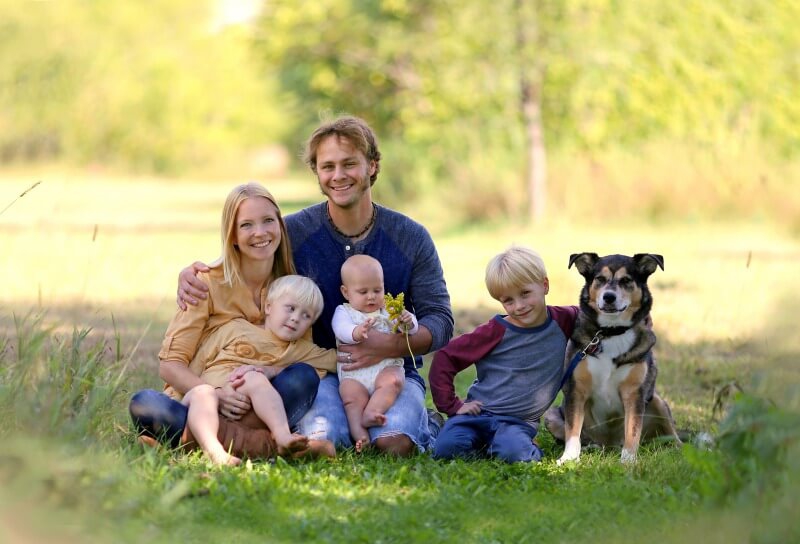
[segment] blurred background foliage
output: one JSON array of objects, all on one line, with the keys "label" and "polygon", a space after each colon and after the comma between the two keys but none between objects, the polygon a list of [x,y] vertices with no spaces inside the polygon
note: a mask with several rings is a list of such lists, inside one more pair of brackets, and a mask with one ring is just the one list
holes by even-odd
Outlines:
[{"label": "blurred background foliage", "polygon": [[526,216],[526,134],[521,108],[521,81],[533,81],[537,92],[549,165],[549,209],[578,213],[637,213],[651,220],[673,215],[780,217],[800,236],[800,202],[793,196],[800,148],[800,103],[794,96],[800,87],[800,2],[793,0],[620,1],[616,0],[320,0],[300,3],[290,0],[154,0],[138,2],[0,0],[0,161],[5,164],[52,162],[172,176],[224,175],[280,175],[303,166],[296,160],[305,138],[322,117],[348,112],[365,118],[378,131],[385,159],[377,196],[389,205],[445,202],[460,219],[469,221]]}]

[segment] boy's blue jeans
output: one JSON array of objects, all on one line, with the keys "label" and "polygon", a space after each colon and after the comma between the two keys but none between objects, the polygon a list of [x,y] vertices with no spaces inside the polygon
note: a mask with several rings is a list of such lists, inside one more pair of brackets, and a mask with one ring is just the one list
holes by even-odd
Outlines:
[{"label": "boy's blue jeans", "polygon": [[[132,398],[129,407],[131,417],[138,432],[153,437],[174,448],[179,446],[180,439],[185,427],[188,407],[162,393],[149,389],[137,392]],[[294,428],[312,405],[316,397],[320,380],[314,368],[305,363],[295,363],[285,368],[270,382],[282,398],[290,428]]]},{"label": "boy's blue jeans", "polygon": [[447,420],[435,443],[433,458],[446,459],[472,457],[494,457],[509,463],[539,461],[543,453],[533,442],[538,430],[518,417],[502,416],[483,411],[478,415],[463,414],[454,416]]}]

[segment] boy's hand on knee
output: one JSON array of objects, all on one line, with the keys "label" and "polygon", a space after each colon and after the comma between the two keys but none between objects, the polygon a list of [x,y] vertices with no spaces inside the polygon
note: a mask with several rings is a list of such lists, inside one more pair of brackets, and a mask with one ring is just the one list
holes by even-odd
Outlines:
[{"label": "boy's hand on knee", "polygon": [[465,414],[472,415],[476,415],[480,414],[482,407],[482,402],[477,400],[464,403],[457,411],[456,414],[459,415]]}]

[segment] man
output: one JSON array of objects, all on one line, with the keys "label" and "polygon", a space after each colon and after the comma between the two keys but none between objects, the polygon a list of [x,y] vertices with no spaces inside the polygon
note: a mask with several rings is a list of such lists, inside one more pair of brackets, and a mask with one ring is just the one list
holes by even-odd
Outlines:
[{"label": "man", "polygon": [[[430,448],[429,417],[424,405],[425,383],[416,368],[421,362],[420,355],[440,348],[448,342],[453,332],[453,317],[439,257],[429,233],[420,225],[404,215],[373,203],[371,191],[380,170],[381,157],[373,130],[360,118],[345,116],[323,124],[315,130],[307,142],[304,160],[317,176],[320,188],[327,200],[285,217],[297,272],[312,278],[322,290],[325,306],[313,329],[314,342],[325,348],[336,347],[331,322],[335,307],[343,302],[339,272],[344,259],[355,254],[367,254],[377,259],[384,268],[386,293],[405,293],[405,302],[419,319],[419,332],[408,339],[415,358],[411,359],[405,335],[372,332],[363,343],[341,347],[340,361],[355,369],[375,364],[388,357],[406,357],[405,369],[406,383],[400,396],[386,415],[388,424],[370,429],[372,442],[378,450],[401,457]],[[351,446],[346,416],[338,392],[338,380],[335,375],[329,375],[321,381],[316,402],[300,422],[298,432],[311,438],[331,440],[339,446]],[[196,297],[203,297],[206,287],[195,275],[206,267],[199,262],[181,272],[178,294],[179,304],[196,303]],[[433,424],[438,432],[439,420]]]}]

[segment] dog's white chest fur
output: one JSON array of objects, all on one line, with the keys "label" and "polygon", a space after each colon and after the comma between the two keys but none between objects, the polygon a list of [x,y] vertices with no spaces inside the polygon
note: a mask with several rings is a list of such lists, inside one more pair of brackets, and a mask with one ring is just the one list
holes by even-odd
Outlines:
[{"label": "dog's white chest fur", "polygon": [[633,346],[636,336],[634,330],[629,330],[621,335],[610,337],[602,341],[602,352],[587,356],[587,367],[592,377],[592,404],[591,411],[595,421],[599,422],[618,417],[623,413],[623,407],[619,392],[619,386],[627,378],[633,367],[632,365],[624,365],[617,367],[612,360],[619,355],[626,352]]}]

